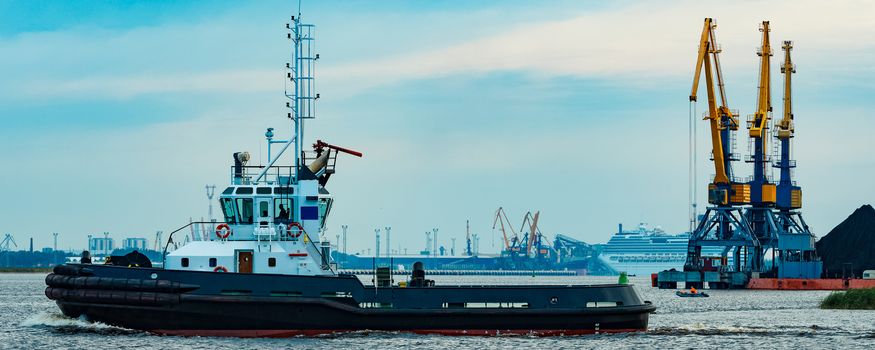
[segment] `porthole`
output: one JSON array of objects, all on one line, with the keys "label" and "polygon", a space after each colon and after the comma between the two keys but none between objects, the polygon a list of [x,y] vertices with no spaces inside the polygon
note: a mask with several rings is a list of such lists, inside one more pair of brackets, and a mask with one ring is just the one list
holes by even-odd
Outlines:
[{"label": "porthole", "polygon": [[210,258],[209,261],[209,267],[216,267],[217,265],[217,258]]},{"label": "porthole", "polygon": [[182,258],[181,261],[181,266],[184,267],[188,267],[189,265],[189,258]]},{"label": "porthole", "polygon": [[268,266],[271,267],[275,267],[276,265],[276,258],[272,257],[271,256],[268,260]]},{"label": "porthole", "polygon": [[554,304],[552,305],[558,304],[559,300],[559,298],[554,296],[550,298],[550,304]]},{"label": "porthole", "polygon": [[155,278],[156,280],[158,276],[157,273],[152,273],[150,276],[150,278],[154,280]]}]

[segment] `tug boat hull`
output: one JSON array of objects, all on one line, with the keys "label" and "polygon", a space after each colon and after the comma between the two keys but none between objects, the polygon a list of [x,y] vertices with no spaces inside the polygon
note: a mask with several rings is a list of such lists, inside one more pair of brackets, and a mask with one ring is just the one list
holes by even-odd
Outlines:
[{"label": "tug boat hull", "polygon": [[[116,326],[161,334],[191,336],[274,337],[304,336],[357,331],[390,331],[463,335],[527,334],[544,336],[646,331],[649,313],[656,308],[638,299],[630,285],[587,286],[523,286],[384,288],[364,287],[355,276],[335,276],[329,277],[214,273],[102,266],[72,266],[68,265],[47,276],[47,296],[55,301],[66,316],[79,317]],[[459,300],[483,301],[484,296],[506,305],[527,300],[526,307],[509,308],[463,307]],[[585,307],[587,300],[612,300],[618,307]],[[277,291],[307,286],[301,293]],[[459,307],[446,307],[440,300]],[[360,307],[364,305],[381,305],[381,307]],[[326,290],[336,294],[326,297]]]},{"label": "tug boat hull", "polygon": [[475,312],[454,311],[450,312],[427,311],[413,312],[397,310],[386,310],[358,312],[324,302],[303,300],[286,304],[248,300],[226,302],[213,300],[209,302],[184,302],[172,307],[127,306],[92,303],[57,302],[65,315],[72,317],[84,315],[90,320],[126,328],[143,330],[159,334],[189,336],[272,337],[305,336],[358,331],[395,331],[427,334],[472,335],[526,334],[548,336],[645,331],[647,326],[647,309],[642,307],[630,307],[610,313],[594,313],[566,310],[538,312],[501,312],[479,310]]}]

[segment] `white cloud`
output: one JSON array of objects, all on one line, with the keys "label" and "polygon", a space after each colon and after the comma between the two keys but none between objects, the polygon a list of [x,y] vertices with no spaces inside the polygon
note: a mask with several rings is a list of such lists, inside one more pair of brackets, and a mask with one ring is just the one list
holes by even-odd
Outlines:
[{"label": "white cloud", "polygon": [[[758,23],[764,19],[772,20],[772,44],[779,55],[781,39],[797,40],[795,58],[807,71],[839,76],[875,71],[875,43],[860,38],[875,37],[875,2],[853,1],[832,3],[827,6],[818,1],[726,2],[706,1],[646,2],[574,14],[573,7],[567,20],[527,21],[519,26],[509,22],[503,30],[488,29],[490,36],[471,35],[477,39],[442,40],[444,47],[364,61],[349,57],[325,61],[320,66],[319,83],[332,87],[335,95],[354,93],[380,85],[407,80],[463,74],[478,74],[496,71],[523,71],[546,77],[571,76],[615,81],[619,85],[661,87],[666,79],[689,79],[703,17],[714,16],[719,24],[717,32],[727,79],[755,74],[755,49],[759,44]],[[7,80],[0,85],[5,95],[22,97],[63,96],[90,96],[120,98],[163,92],[239,92],[266,91],[281,86],[282,69],[265,68],[285,62],[286,42],[264,32],[274,28],[264,23],[247,24],[230,14],[215,24],[198,23],[139,28],[123,31],[76,29],[68,32],[32,33],[0,43],[1,51],[17,53],[0,58]],[[361,57],[381,57],[380,51],[397,52],[396,43],[374,40],[371,49]],[[387,22],[378,30],[405,30],[391,25],[416,26],[409,21]],[[329,28],[329,38],[344,40],[336,33],[350,28]],[[320,46],[344,45],[340,42],[320,42]],[[23,79],[19,72],[29,72]]]},{"label": "white cloud", "polygon": [[[624,113],[607,125],[550,125],[534,131],[519,122],[499,132],[460,124],[458,134],[428,133],[428,122],[397,125],[359,123],[354,129],[345,124],[362,116],[362,105],[333,97],[334,114],[323,114],[308,132],[365,152],[365,159],[345,159],[330,188],[339,195],[332,228],[344,222],[365,233],[375,225],[393,224],[406,246],[418,246],[417,229],[436,225],[463,230],[463,219],[471,217],[473,228],[489,228],[489,215],[499,206],[543,210],[545,227],[595,242],[603,241],[619,221],[649,220],[675,232],[686,227],[686,123],[677,123],[673,110],[686,115],[685,91],[678,91],[679,106],[670,100],[655,106],[623,106]],[[716,16],[727,76],[754,75],[759,20],[772,19],[774,46],[787,37],[795,40],[800,71],[852,76],[861,71],[873,72],[872,41],[873,33],[872,2],[828,4],[806,1],[766,3],[653,2],[577,15],[565,20],[510,26],[505,32],[478,39],[463,39],[441,48],[352,64],[320,66],[319,77],[333,89],[355,92],[381,84],[448,75],[473,75],[495,71],[523,71],[529,76],[566,76],[603,78],[624,85],[661,85],[664,79],[689,79],[703,17]],[[230,152],[246,149],[258,158],[263,127],[281,125],[273,106],[254,104],[250,96],[230,99],[231,111],[207,105],[198,119],[120,131],[104,130],[67,135],[58,141],[43,135],[33,143],[64,146],[59,149],[7,143],[33,152],[19,166],[30,171],[6,173],[12,196],[33,201],[7,209],[17,220],[6,223],[15,231],[49,232],[60,221],[79,234],[96,229],[137,233],[175,226],[189,215],[204,215],[203,182],[225,182]],[[277,96],[277,110],[284,100],[279,96],[282,74],[268,59],[243,60],[247,54],[211,59],[217,47],[226,45],[224,53],[274,45],[274,28],[257,43],[241,44],[255,32],[251,27],[228,42],[220,26],[193,25],[138,29],[127,33],[105,33],[96,39],[82,33],[43,34],[0,45],[0,51],[21,53],[13,60],[0,57],[0,67],[24,82],[21,86],[6,78],[0,85],[7,98],[53,96],[130,98],[146,94],[207,92],[216,93],[262,92]],[[834,109],[835,101],[813,100],[797,105],[800,182],[806,187],[806,217],[822,234],[840,219],[869,195],[873,185],[864,179],[874,164],[858,151],[871,148],[865,104],[858,109]],[[382,106],[374,118],[414,120],[403,111],[434,107],[433,115],[459,111],[397,99],[385,90],[372,106]],[[36,186],[59,198],[92,198],[91,202],[72,206],[61,200],[46,204],[24,192]],[[710,171],[704,127],[700,121],[700,189]],[[551,102],[536,98],[522,101],[510,91],[507,104],[541,111]],[[283,62],[284,51],[268,49],[258,54]],[[39,220],[44,212],[59,212],[57,221]],[[362,246],[370,243],[369,234],[354,239]],[[201,39],[213,41],[193,48],[186,44]],[[513,120],[490,114],[485,117],[513,124]],[[77,47],[81,50],[59,60],[65,50]],[[121,220],[97,220],[94,213]],[[387,44],[374,40],[374,51]],[[322,47],[344,43],[321,41]]]},{"label": "white cloud", "polygon": [[32,98],[49,95],[70,98],[85,98],[97,96],[101,98],[129,98],[141,95],[160,93],[221,93],[276,92],[284,82],[284,69],[268,70],[232,70],[202,73],[188,73],[169,75],[143,75],[97,76],[65,79],[56,81],[46,80],[29,81],[20,86],[19,97]]},{"label": "white cloud", "polygon": [[716,17],[718,42],[724,47],[723,62],[731,76],[738,69],[754,68],[756,62],[755,49],[760,43],[759,22],[771,19],[773,45],[776,53],[780,54],[780,41],[790,39],[798,41],[795,55],[821,70],[872,69],[874,43],[859,39],[875,37],[875,23],[872,19],[875,3],[866,1],[835,2],[827,5],[819,1],[726,2],[706,1],[653,2],[585,14],[568,19],[519,26],[499,35],[460,43],[448,47],[386,59],[326,68],[323,75],[326,79],[344,79],[366,88],[373,85],[426,77],[508,70],[523,70],[551,76],[558,75],[619,79],[625,84],[631,83],[658,86],[661,78],[690,76],[704,17]]}]

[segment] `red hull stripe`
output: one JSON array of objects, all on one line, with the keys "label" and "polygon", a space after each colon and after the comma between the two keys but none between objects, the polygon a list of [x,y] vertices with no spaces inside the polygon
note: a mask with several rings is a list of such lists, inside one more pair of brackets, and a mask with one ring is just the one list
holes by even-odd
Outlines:
[{"label": "red hull stripe", "polygon": [[766,278],[753,278],[748,282],[747,289],[772,290],[840,290],[866,288],[875,288],[875,280],[851,279],[847,280],[839,279],[788,279]]},{"label": "red hull stripe", "polygon": [[[434,334],[454,336],[487,336],[510,335],[556,336],[567,336],[612,333],[643,332],[647,329],[611,329],[603,330],[581,329],[522,330],[486,330],[428,329],[420,330],[398,330],[402,332],[421,334]],[[165,335],[189,336],[228,337],[255,338],[261,337],[266,338],[280,338],[302,336],[313,336],[348,333],[352,332],[361,333],[370,331],[336,330],[154,330],[150,332]]]}]

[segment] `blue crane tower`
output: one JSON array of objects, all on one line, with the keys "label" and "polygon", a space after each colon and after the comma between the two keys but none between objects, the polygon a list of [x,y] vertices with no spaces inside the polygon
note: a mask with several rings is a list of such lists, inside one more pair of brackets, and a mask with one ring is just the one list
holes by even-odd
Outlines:
[{"label": "blue crane tower", "polygon": [[791,142],[795,132],[795,128],[793,123],[794,117],[792,110],[792,74],[796,72],[796,67],[792,64],[791,53],[794,44],[790,41],[784,41],[782,47],[784,54],[784,61],[781,67],[781,72],[784,76],[783,118],[775,123],[776,137],[779,143],[778,160],[772,165],[780,170],[780,178],[777,187],[775,210],[777,225],[780,230],[776,260],[778,268],[777,274],[779,278],[819,278],[822,271],[822,262],[816,254],[815,245],[815,237],[798,210],[802,208],[802,191],[792,178],[796,162],[791,159]]}]

